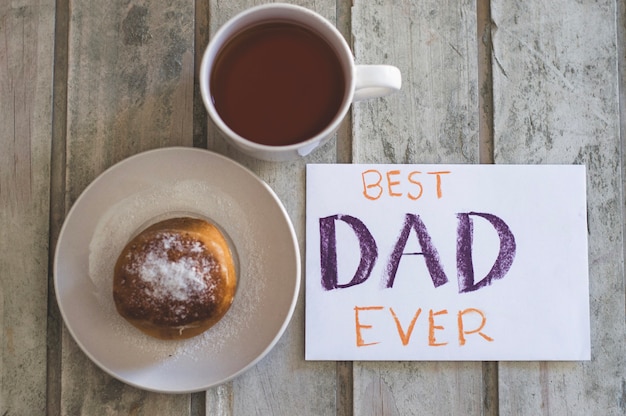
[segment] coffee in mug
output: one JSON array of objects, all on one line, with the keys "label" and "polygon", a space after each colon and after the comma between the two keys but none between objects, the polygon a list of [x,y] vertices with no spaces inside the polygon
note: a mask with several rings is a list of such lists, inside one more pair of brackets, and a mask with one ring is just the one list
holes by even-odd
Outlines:
[{"label": "coffee in mug", "polygon": [[327,127],[338,112],[344,97],[346,83],[340,61],[333,48],[320,36],[302,25],[289,22],[269,22],[250,27],[233,37],[222,49],[216,57],[210,81],[212,100],[219,116],[234,132],[249,140],[263,145],[280,146],[296,144],[316,135]]}]

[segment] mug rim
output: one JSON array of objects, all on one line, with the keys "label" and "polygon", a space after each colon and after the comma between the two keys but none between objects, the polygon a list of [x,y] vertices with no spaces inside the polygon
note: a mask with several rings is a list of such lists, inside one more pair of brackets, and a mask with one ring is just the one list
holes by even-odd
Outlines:
[{"label": "mug rim", "polygon": [[[343,36],[336,27],[325,18],[314,11],[301,6],[285,3],[269,3],[248,8],[237,14],[224,23],[212,37],[204,51],[199,72],[201,96],[205,107],[211,118],[218,128],[231,139],[247,149],[277,154],[296,151],[316,143],[321,143],[335,132],[345,117],[353,100],[356,81],[356,73],[354,58],[352,52]],[[232,33],[228,33],[236,23],[262,10],[289,10],[304,14],[320,23],[327,32],[319,34],[331,45],[343,66],[347,61],[346,82],[346,90],[341,105],[330,123],[315,135],[296,143],[285,145],[271,145],[259,143],[246,138],[237,133],[226,124],[218,113],[212,101],[210,90],[210,75],[216,56],[229,39],[241,30],[237,30]],[[292,21],[303,24],[299,19],[283,18],[263,18],[245,25],[246,28],[267,21]],[[335,38],[332,42],[326,34],[330,34]]]}]

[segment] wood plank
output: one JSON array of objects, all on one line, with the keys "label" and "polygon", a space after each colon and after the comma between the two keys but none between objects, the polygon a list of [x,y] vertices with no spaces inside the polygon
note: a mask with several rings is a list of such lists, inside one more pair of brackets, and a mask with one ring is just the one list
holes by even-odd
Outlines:
[{"label": "wood plank", "polygon": [[[71,2],[68,39],[67,146],[66,209],[70,207],[87,185],[105,169],[128,156],[148,149],[176,145],[192,146],[193,142],[194,68],[194,0],[162,0],[149,2]],[[58,414],[98,414],[104,412],[130,414],[188,414],[195,406],[188,395],[170,395],[145,392],[124,384],[110,377],[94,365],[80,350],[67,331],[63,331],[61,359],[61,396]]]},{"label": "wood plank", "polygon": [[625,393],[626,351],[625,299],[623,268],[623,199],[621,177],[623,171],[620,140],[616,32],[616,0],[571,2],[562,0],[548,2],[533,0],[523,2],[492,0],[495,159],[496,163],[567,164],[585,164],[587,169],[592,359],[588,362],[560,362],[500,363],[499,376],[500,413],[526,415],[581,414],[623,415],[626,411]]},{"label": "wood plank", "polygon": [[[304,282],[302,282],[298,303],[290,324],[275,348],[251,370],[225,385],[207,391],[207,414],[226,415],[237,414],[308,415],[336,414],[336,403],[343,403],[345,399],[336,397],[341,393],[337,387],[336,363],[304,362]],[[347,130],[344,122],[337,141],[331,141],[303,160],[283,163],[264,162],[247,157],[227,144],[211,124],[209,128],[208,147],[231,157],[249,168],[270,185],[284,204],[292,220],[299,241],[301,253],[304,253],[305,171],[305,163],[331,163],[337,160],[337,146],[345,146]],[[211,33],[217,31],[219,27],[238,12],[259,3],[258,1],[217,1],[211,3]],[[304,1],[293,2],[316,11],[334,23],[345,21],[346,16],[337,15],[337,5],[335,1]]]},{"label": "wood plank", "polygon": [[374,2],[356,1],[353,10],[354,47],[357,63],[392,63],[400,68],[403,74],[402,92],[390,98],[358,103],[353,108],[355,143],[353,149],[355,162],[474,163],[478,162],[478,105],[476,25],[476,12],[474,1],[426,2],[405,2],[400,5],[390,1],[380,0]]},{"label": "wood plank", "polygon": [[52,111],[53,46],[54,32],[54,0],[34,1],[0,2],[0,273],[0,392],[0,414],[44,414],[46,407],[46,309],[47,301],[50,146]]},{"label": "wood plank", "polygon": [[[355,104],[353,108],[353,162],[358,163],[479,163],[479,126],[478,103],[476,25],[476,10],[474,1],[428,1],[396,2],[379,0],[375,1],[356,1],[353,10],[354,49],[357,62],[365,64],[389,63],[399,67],[403,75],[402,91],[394,96]],[[483,412],[483,395],[482,364],[478,362],[363,362],[354,364],[354,415],[448,415],[453,414],[478,415]]]}]

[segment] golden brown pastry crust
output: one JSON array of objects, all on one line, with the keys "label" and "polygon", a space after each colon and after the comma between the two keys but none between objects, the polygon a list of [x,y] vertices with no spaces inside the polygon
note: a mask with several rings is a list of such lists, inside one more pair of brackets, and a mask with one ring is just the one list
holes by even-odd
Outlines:
[{"label": "golden brown pastry crust", "polygon": [[217,323],[229,309],[234,298],[237,281],[236,272],[232,254],[226,240],[218,228],[204,220],[186,217],[165,220],[152,225],[132,239],[121,252],[114,269],[113,296],[118,313],[133,325],[148,335],[161,339],[184,339],[198,335]]}]

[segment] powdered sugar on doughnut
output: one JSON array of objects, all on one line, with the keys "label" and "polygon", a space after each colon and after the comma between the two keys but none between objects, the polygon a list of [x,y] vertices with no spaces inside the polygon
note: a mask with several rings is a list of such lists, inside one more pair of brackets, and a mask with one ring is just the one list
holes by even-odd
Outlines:
[{"label": "powdered sugar on doughnut", "polygon": [[[211,294],[216,284],[211,280],[211,276],[218,266],[214,260],[205,256],[191,256],[203,252],[203,244],[198,241],[185,241],[178,235],[171,233],[159,233],[152,242],[146,255],[130,257],[127,272],[138,275],[147,284],[146,295],[158,299],[173,299],[181,301],[188,300],[192,293],[207,291]],[[172,256],[177,260],[171,260]]]}]

